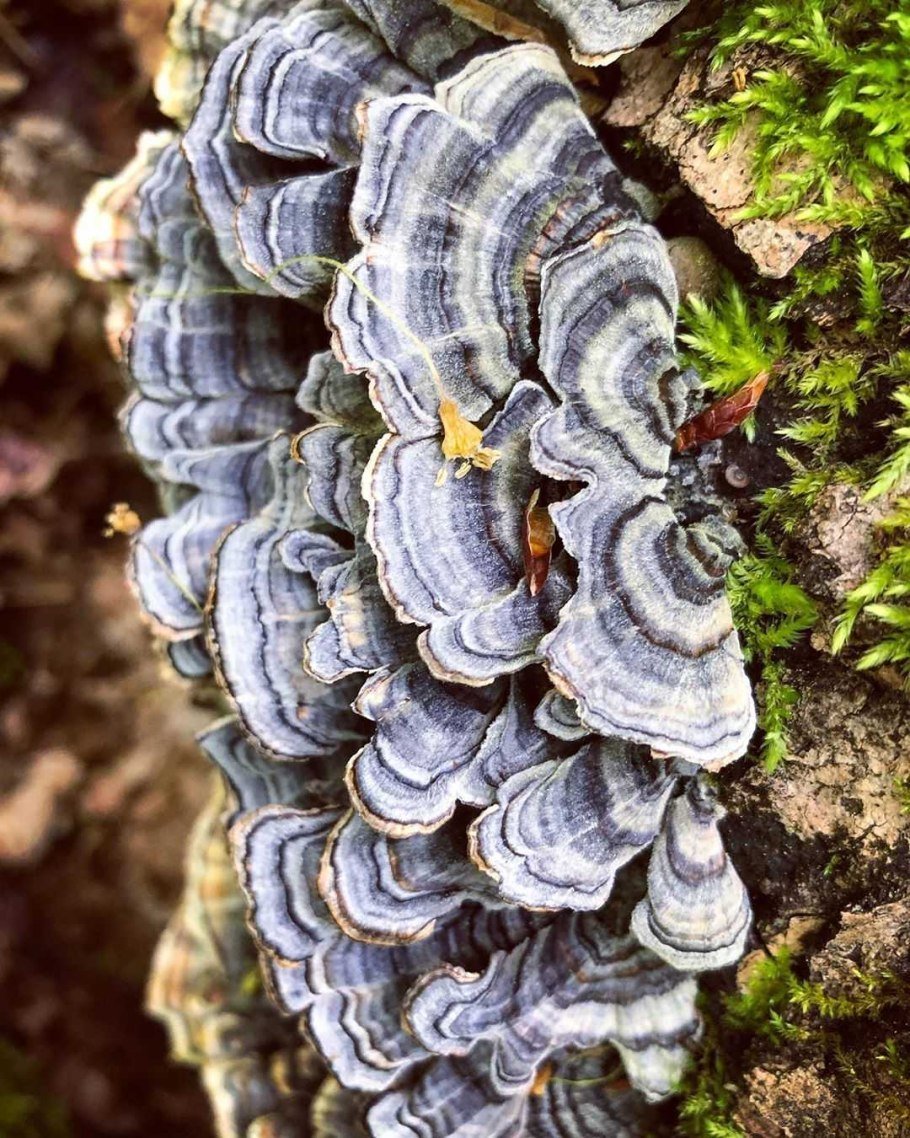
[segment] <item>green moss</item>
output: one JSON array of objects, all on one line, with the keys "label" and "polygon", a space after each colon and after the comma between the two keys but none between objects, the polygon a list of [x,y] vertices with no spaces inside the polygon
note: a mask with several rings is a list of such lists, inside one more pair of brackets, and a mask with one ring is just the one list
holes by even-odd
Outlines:
[{"label": "green moss", "polygon": [[769,305],[760,299],[749,302],[734,281],[729,277],[716,301],[709,305],[695,296],[690,296],[681,307],[680,315],[682,330],[678,338],[684,346],[685,361],[698,367],[705,387],[713,396],[720,397],[730,394],[762,372],[771,372],[780,365],[787,348],[786,328],[769,320]]},{"label": "green moss", "polygon": [[873,1087],[854,1072],[851,1080],[845,1045],[855,1034],[862,1034],[893,1010],[900,1011],[910,994],[907,983],[886,970],[872,974],[854,967],[850,994],[830,994],[820,984],[798,976],[790,953],[786,948],[755,963],[744,989],[721,997],[715,1014],[708,1020],[704,1047],[681,1088],[679,1133],[687,1138],[743,1138],[733,1118],[737,1073],[729,1068],[757,1044],[792,1055],[797,1048],[840,1064],[851,1091],[890,1111],[910,1085],[910,1062],[893,1039],[886,1039],[873,1056],[882,1066],[886,1088]]},{"label": "green moss", "polygon": [[679,1133],[687,1138],[746,1138],[745,1133],[731,1120],[735,1099],[733,1086],[729,1080],[716,1032],[709,1026],[702,1046],[698,1062],[691,1070],[682,1089],[683,1096],[679,1108]]},{"label": "green moss", "polygon": [[763,732],[762,755],[766,768],[772,772],[787,754],[787,726],[798,697],[796,690],[785,681],[781,655],[787,649],[793,647],[818,618],[817,608],[804,590],[795,582],[793,568],[776,552],[769,536],[760,533],[756,537],[754,550],[733,565],[728,574],[727,589],[746,660],[757,664],[760,674],[758,694],[759,725]]},{"label": "green moss", "polygon": [[910,537],[910,497],[897,500],[893,513],[883,520],[879,529],[892,538],[881,552],[878,562],[864,581],[847,595],[843,611],[837,620],[833,641],[833,651],[840,652],[851,638],[857,621],[863,615],[878,623],[883,631],[878,641],[864,651],[855,664],[859,669],[866,669],[892,663],[910,678]]},{"label": "green moss", "polygon": [[6,1040],[0,1039],[0,1134],[5,1138],[69,1138],[70,1129],[64,1105],[42,1089],[36,1065],[18,1049]]},{"label": "green moss", "polygon": [[[724,396],[763,371],[773,375],[768,395],[785,420],[776,432],[781,444],[777,453],[790,470],[790,477],[758,495],[761,508],[754,543],[754,556],[732,572],[728,585],[748,655],[760,666],[760,713],[766,764],[772,769],[786,750],[786,725],[796,696],[783,680],[783,652],[797,641],[785,642],[793,620],[802,632],[813,625],[816,616],[778,550],[827,486],[835,482],[862,485],[867,501],[891,491],[910,476],[910,351],[895,344],[901,319],[887,307],[880,270],[863,249],[851,269],[857,294],[854,324],[830,338],[809,320],[792,315],[793,308],[759,298],[747,300],[738,286],[729,280],[713,305],[691,299],[683,308],[681,338],[688,363],[698,368],[710,393]],[[835,629],[834,651],[841,651],[850,640],[860,615],[880,626],[881,633],[856,661],[861,669],[893,664],[910,676],[910,500],[902,498],[882,524],[878,555],[869,577],[849,595]],[[875,425],[879,434],[873,447],[867,446],[868,423],[861,425],[863,414],[876,402],[890,402],[895,412]],[[785,639],[770,646],[766,634],[777,629]],[[881,348],[865,338],[876,328],[882,340]]]},{"label": "green moss", "polygon": [[[905,110],[910,84],[910,11],[887,0],[787,0],[766,5],[733,4],[706,34],[712,42],[711,63],[717,69],[741,49],[752,47],[771,59],[747,77],[746,88],[719,102],[697,109],[691,116],[696,123],[714,128],[714,151],[725,149],[750,118],[756,123],[753,168],[756,189],[754,200],[742,211],[745,217],[778,216],[800,208],[808,220],[842,222],[846,204],[854,223],[870,209],[879,209],[891,196],[891,182],[910,183],[910,121]],[[852,188],[852,200],[844,201],[844,187]]]}]

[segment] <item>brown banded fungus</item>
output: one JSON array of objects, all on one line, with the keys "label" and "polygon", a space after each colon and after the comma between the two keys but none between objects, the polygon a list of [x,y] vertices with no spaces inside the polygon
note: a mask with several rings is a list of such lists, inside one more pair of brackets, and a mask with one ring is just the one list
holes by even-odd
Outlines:
[{"label": "brown banded fungus", "polygon": [[[664,247],[601,144],[556,51],[542,42],[562,23],[577,58],[600,64],[652,34],[684,4],[539,1],[552,18],[537,35],[532,5],[464,0],[177,0],[160,91],[185,132],[145,137],[133,164],[90,196],[78,237],[84,271],[114,283],[129,398],[122,416],[127,438],[160,486],[165,512],[134,537],[133,572],[142,605],[185,676],[213,674],[232,711],[200,739],[229,792],[221,806],[262,974],[285,1031],[300,1024],[330,1075],[312,1102],[284,1104],[268,1086],[250,1109],[225,1081],[212,1083],[225,1138],[515,1138],[643,1138],[651,1116],[645,1100],[669,1096],[700,1033],[694,973],[732,963],[745,948],[751,909],[717,830],[722,813],[700,772],[743,754],[755,720],[723,581],[738,540],[701,502],[695,525],[680,520],[691,489],[669,460],[692,390],[675,353],[676,288]],[[181,954],[196,943],[184,931],[164,938],[154,1002],[181,1035],[169,982],[182,997]],[[238,937],[240,902],[221,855],[218,880],[226,932]]]}]

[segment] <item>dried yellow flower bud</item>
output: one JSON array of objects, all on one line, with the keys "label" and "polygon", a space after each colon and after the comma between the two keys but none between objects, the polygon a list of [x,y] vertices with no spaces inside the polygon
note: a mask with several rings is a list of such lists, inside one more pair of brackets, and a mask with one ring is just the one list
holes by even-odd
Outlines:
[{"label": "dried yellow flower bud", "polygon": [[[495,449],[482,446],[483,436],[482,430],[462,416],[455,401],[448,399],[442,399],[439,406],[439,415],[444,431],[442,443],[442,451],[447,463],[457,459],[465,460],[456,472],[456,478],[465,477],[472,465],[484,470],[490,470],[494,464],[502,455]],[[437,478],[437,485],[442,485],[447,477],[447,465],[443,465]]]}]

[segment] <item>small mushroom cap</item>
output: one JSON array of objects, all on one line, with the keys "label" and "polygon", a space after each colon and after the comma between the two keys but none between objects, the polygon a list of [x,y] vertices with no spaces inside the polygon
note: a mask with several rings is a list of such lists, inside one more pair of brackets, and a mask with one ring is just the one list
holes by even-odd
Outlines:
[{"label": "small mushroom cap", "polygon": [[402,944],[426,938],[432,933],[438,920],[457,910],[464,901],[492,899],[495,891],[490,881],[470,864],[464,850],[464,839],[460,827],[447,827],[430,835],[421,835],[395,840],[370,828],[353,810],[341,819],[326,843],[318,887],[337,923],[351,936],[379,944]]},{"label": "small mushroom cap", "polygon": [[255,26],[264,30],[250,43],[233,85],[233,120],[235,137],[261,152],[281,158],[319,157],[342,165],[358,161],[360,147],[355,109],[362,103],[381,96],[426,89],[426,85],[416,74],[391,56],[383,43],[341,5],[312,10],[296,10],[278,24],[265,21]]},{"label": "small mushroom cap", "polygon": [[356,249],[346,221],[354,182],[354,170],[341,169],[299,175],[274,182],[246,186],[234,208],[234,235],[244,267],[277,293],[290,298],[320,304],[328,293],[335,262],[346,261]]},{"label": "small mushroom cap", "polygon": [[544,762],[513,775],[496,791],[496,802],[471,826],[471,852],[476,861],[496,878],[504,898],[537,909],[598,909],[608,901],[617,871],[656,839],[675,781],[661,766],[635,752],[634,748],[614,740],[601,740],[587,744],[571,757]]},{"label": "small mushroom cap", "polygon": [[331,683],[357,672],[371,672],[389,665],[395,666],[416,656],[414,630],[397,622],[380,588],[374,554],[364,543],[357,543],[354,554],[342,563],[325,569],[319,576],[318,597],[328,607],[329,619],[320,624],[307,638],[304,650],[304,665],[309,674],[324,682]]},{"label": "small mushroom cap", "polygon": [[198,735],[197,739],[204,752],[221,771],[233,797],[232,808],[225,814],[224,825],[227,830],[243,815],[270,804],[277,804],[312,809],[343,801],[344,795],[339,776],[340,770],[329,761],[321,766],[315,761],[306,765],[291,763],[279,763],[269,759],[251,745],[243,735],[235,718],[226,716]]},{"label": "small mushroom cap", "polygon": [[202,634],[188,639],[165,643],[165,651],[170,664],[183,679],[194,680],[206,678],[212,674],[212,666]]},{"label": "small mushroom cap", "polygon": [[377,439],[347,427],[324,422],[306,431],[295,440],[295,454],[306,468],[308,477],[307,493],[317,515],[326,523],[353,536],[353,552],[339,541],[339,555],[316,572],[318,598],[328,609],[328,619],[319,624],[305,642],[304,663],[310,675],[330,683],[359,671],[371,671],[384,666],[398,664],[415,656],[415,631],[398,623],[381,590],[374,553],[362,538],[368,511],[361,493],[362,474]]},{"label": "small mushroom cap", "polygon": [[336,927],[315,888],[321,854],[326,839],[343,811],[335,808],[304,811],[272,804],[244,815],[231,829],[230,836],[239,881],[247,900],[249,922],[256,942],[264,956],[280,965],[296,965],[308,960],[319,943],[336,935]]},{"label": "small mushroom cap", "polygon": [[163,480],[198,491],[169,516],[149,522],[132,541],[131,577],[143,608],[160,633],[172,639],[188,638],[201,632],[211,557],[218,539],[226,528],[246,518],[268,500],[271,483],[268,466],[267,444],[256,442],[197,451],[171,452],[160,465]]},{"label": "small mushroom cap", "polygon": [[580,720],[575,703],[552,688],[541,701],[535,712],[535,722],[540,729],[557,738],[567,741],[575,741],[586,737],[591,732]]},{"label": "small mushroom cap", "polygon": [[537,597],[532,597],[525,581],[520,538],[523,512],[535,478],[527,458],[529,429],[552,405],[540,387],[529,381],[520,383],[484,433],[483,443],[501,455],[492,468],[438,484],[441,455],[438,440],[387,436],[376,449],[363,479],[370,504],[368,539],[377,556],[380,583],[400,620],[431,625],[419,645],[432,672],[441,679],[480,685],[535,661],[538,642],[566,598],[567,582],[556,568]]},{"label": "small mushroom cap", "polygon": [[535,0],[538,6],[565,26],[574,58],[580,63],[591,66],[604,66],[643,43],[686,7],[688,0]]},{"label": "small mushroom cap", "polygon": [[382,422],[370,401],[366,385],[360,376],[346,373],[332,352],[325,351],[314,354],[310,359],[305,376],[298,389],[296,398],[299,408],[324,423],[347,427],[356,434],[367,436],[381,434]]},{"label": "small mushroom cap", "polygon": [[300,434],[294,442],[295,456],[307,469],[307,496],[316,514],[331,526],[353,535],[363,534],[367,519],[367,507],[361,492],[361,483],[364,470],[376,443],[376,434],[360,434],[347,427],[328,423],[319,423]]},{"label": "small mushroom cap", "polygon": [[503,705],[508,685],[502,679],[482,689],[442,683],[433,678],[422,663],[414,663],[377,672],[362,688],[354,704],[359,713],[375,721],[376,727],[371,740],[351,759],[346,778],[354,804],[376,828],[394,836],[431,832],[449,819],[459,801],[473,801],[471,767],[477,759],[488,729]]},{"label": "small mushroom cap", "polygon": [[303,493],[306,471],[292,457],[288,438],[279,436],[269,446],[274,491],[270,503],[255,517],[231,530],[220,542],[214,560],[207,616],[207,633],[220,684],[231,699],[246,733],[262,751],[275,758],[296,759],[329,755],[364,738],[358,721],[349,706],[354,692],[343,685],[328,687],[304,673],[301,664],[305,639],[324,618],[312,579],[282,555],[285,540],[290,533],[311,526],[316,519]]},{"label": "small mushroom cap", "polygon": [[536,467],[551,477],[585,482],[585,488],[550,510],[566,549],[579,562],[578,588],[540,648],[556,688],[577,703],[581,721],[593,730],[639,742],[699,764],[727,762],[744,751],[755,726],[755,712],[724,587],[724,575],[735,548],[732,533],[713,519],[685,529],[663,497],[672,433],[685,411],[686,384],[678,371],[674,349],[675,283],[657,232],[639,223],[627,222],[548,261],[543,267],[541,305],[541,366],[563,403],[534,430],[531,455]]},{"label": "small mushroom cap", "polygon": [[146,462],[158,464],[174,451],[194,451],[269,438],[278,431],[292,426],[299,415],[290,392],[250,392],[230,392],[218,398],[185,399],[174,403],[133,395],[121,412],[121,422],[132,449]]},{"label": "small mushroom cap", "polygon": [[732,965],[742,956],[751,925],[752,911],[745,888],[723,847],[718,822],[724,815],[707,783],[693,779],[686,793],[671,803],[664,831],[655,843],[649,864],[647,897],[637,905],[632,917],[632,929],[639,941],[679,970],[700,972]]},{"label": "small mushroom cap", "polygon": [[98,281],[133,281],[148,267],[149,251],[139,234],[138,219],[140,205],[139,190],[153,170],[162,150],[172,141],[174,136],[168,131],[141,133],[135,155],[115,177],[97,181],[86,197],[74,230],[74,241],[78,255],[77,270],[82,276]]},{"label": "small mushroom cap", "polygon": [[483,1039],[494,1048],[490,1076],[493,1087],[503,1095],[529,1089],[541,1064],[559,1048],[592,1046],[608,1041],[618,1049],[631,1082],[651,1101],[672,1094],[685,1065],[689,1048],[698,1037],[701,1025],[695,1007],[696,981],[670,968],[630,937],[612,938],[594,915],[563,914],[510,952],[495,953],[482,973],[472,973],[451,966],[425,976],[410,992],[403,1012],[417,1039],[432,1052],[453,1057],[462,1056]]}]

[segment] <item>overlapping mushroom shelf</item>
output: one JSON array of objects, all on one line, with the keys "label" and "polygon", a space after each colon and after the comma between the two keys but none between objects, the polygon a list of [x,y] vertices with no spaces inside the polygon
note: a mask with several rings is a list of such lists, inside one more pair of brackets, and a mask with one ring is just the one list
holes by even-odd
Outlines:
[{"label": "overlapping mushroom shelf", "polygon": [[[490,1138],[645,1134],[651,1102],[671,1094],[699,1037],[695,974],[736,961],[751,925],[748,897],[723,847],[712,771],[744,753],[754,726],[753,704],[723,584],[738,538],[702,500],[697,524],[683,525],[667,497],[671,445],[692,391],[674,353],[676,288],[663,243],[586,118],[556,50],[542,42],[507,42],[489,30],[524,28],[525,5],[491,20],[489,4],[423,0],[183,1],[172,19],[172,48],[160,86],[185,132],[145,137],[131,166],[91,194],[78,234],[84,270],[118,289],[111,323],[133,391],[122,415],[128,440],[160,485],[165,513],[134,537],[130,569],[141,605],[184,676],[214,675],[231,712],[201,740],[231,792],[225,819],[267,988],[284,1015],[297,1017],[334,1077],[314,1106],[315,1132],[358,1133],[347,1094],[365,1094],[365,1125],[374,1138]],[[647,36],[683,4],[540,3],[566,27],[577,58],[600,62]]]}]

